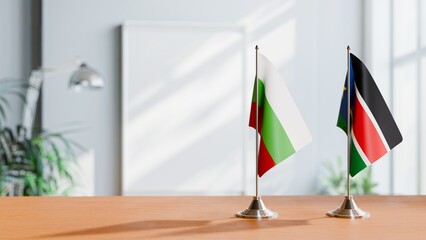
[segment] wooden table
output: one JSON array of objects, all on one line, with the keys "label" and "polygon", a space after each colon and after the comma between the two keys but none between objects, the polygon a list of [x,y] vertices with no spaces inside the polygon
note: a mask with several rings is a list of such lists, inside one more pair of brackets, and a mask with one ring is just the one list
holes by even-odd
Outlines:
[{"label": "wooden table", "polygon": [[247,207],[252,197],[69,197],[48,197],[0,198],[0,239],[149,239],[153,238],[184,239],[285,239],[354,239],[358,240],[371,239],[387,240],[392,239],[426,239],[426,196],[358,196],[354,198],[362,209],[369,211],[372,216],[368,219],[351,220],[326,217],[325,212],[339,206],[344,197],[332,196],[291,196],[287,197],[263,197],[264,202],[269,208],[278,212],[280,217],[270,220],[250,220],[235,218],[234,213]]}]

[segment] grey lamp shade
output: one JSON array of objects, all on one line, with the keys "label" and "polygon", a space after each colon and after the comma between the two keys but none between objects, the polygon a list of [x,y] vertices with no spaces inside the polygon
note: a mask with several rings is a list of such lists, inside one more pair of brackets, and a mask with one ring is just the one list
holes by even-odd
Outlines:
[{"label": "grey lamp shade", "polygon": [[83,88],[86,89],[99,89],[103,87],[104,87],[104,81],[102,77],[98,72],[88,66],[84,63],[79,66],[79,67],[72,75],[70,79],[69,86],[71,88],[78,90]]}]

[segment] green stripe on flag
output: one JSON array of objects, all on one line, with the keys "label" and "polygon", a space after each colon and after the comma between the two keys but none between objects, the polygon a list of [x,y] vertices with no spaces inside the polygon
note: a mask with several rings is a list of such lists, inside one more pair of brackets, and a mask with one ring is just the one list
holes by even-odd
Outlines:
[{"label": "green stripe on flag", "polygon": [[295,150],[283,127],[276,116],[267,99],[263,99],[265,100],[264,107],[263,119],[262,130],[262,138],[268,151],[272,157],[275,163],[277,164],[288,157],[295,152]]},{"label": "green stripe on flag", "polygon": [[350,169],[350,175],[353,177],[359,172],[362,170],[367,167],[357,150],[352,140],[351,143],[351,150]]},{"label": "green stripe on flag", "polygon": [[337,126],[343,130],[343,131],[347,132],[347,124],[346,122],[340,114],[339,113],[337,124]]},{"label": "green stripe on flag", "polygon": [[[265,88],[262,80],[259,79],[259,105],[263,110],[262,136],[265,146],[272,158],[275,163],[277,164],[293,154],[295,150],[284,128],[274,112],[265,95]],[[256,92],[255,90],[253,96],[253,101],[256,102]]]},{"label": "green stripe on flag", "polygon": [[[263,100],[265,97],[265,92],[264,85],[263,81],[259,79],[259,84],[258,88],[259,94],[259,99],[260,105],[258,102],[258,104],[261,108],[263,104]],[[255,83],[253,90],[252,98],[252,102],[256,102],[257,95],[256,86],[256,80]]]}]

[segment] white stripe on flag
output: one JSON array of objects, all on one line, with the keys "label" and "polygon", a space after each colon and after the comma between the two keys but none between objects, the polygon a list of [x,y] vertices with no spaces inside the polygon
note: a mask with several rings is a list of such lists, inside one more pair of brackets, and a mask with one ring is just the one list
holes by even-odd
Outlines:
[{"label": "white stripe on flag", "polygon": [[258,78],[264,82],[265,90],[265,95],[270,105],[286,132],[295,150],[295,152],[311,141],[312,137],[301,115],[284,82],[271,62],[266,57],[259,53],[258,70]]},{"label": "white stripe on flag", "polygon": [[353,132],[353,130],[351,131],[352,141],[361,158],[366,165],[367,166],[371,165],[371,163],[368,159],[364,152],[362,150],[358,143],[356,138]]}]

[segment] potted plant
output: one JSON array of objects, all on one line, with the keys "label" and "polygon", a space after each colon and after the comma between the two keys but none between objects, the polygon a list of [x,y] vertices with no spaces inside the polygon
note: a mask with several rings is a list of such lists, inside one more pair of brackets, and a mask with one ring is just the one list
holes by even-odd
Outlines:
[{"label": "potted plant", "polygon": [[18,125],[15,130],[5,126],[4,121],[7,117],[7,110],[10,110],[10,104],[8,96],[14,96],[19,98],[25,103],[26,100],[24,91],[32,87],[28,84],[14,80],[2,80],[0,83],[0,195],[5,196],[31,196],[54,195],[67,195],[71,189],[75,186],[75,179],[73,171],[77,166],[75,159],[74,148],[80,148],[82,147],[64,135],[69,131],[52,132],[50,131],[43,131],[29,138],[27,132],[33,129],[27,129],[21,125]]},{"label": "potted plant", "polygon": [[[328,161],[324,163],[324,168],[326,171],[320,177],[320,181],[321,185],[319,193],[322,194],[343,195],[346,194],[347,174],[347,170],[344,166],[341,157],[337,157],[337,161],[333,162],[332,161]],[[363,171],[356,176],[352,178],[351,183],[350,181],[351,192],[356,195],[363,195],[378,194],[374,191],[379,183],[373,182],[371,167],[369,167]]]}]

